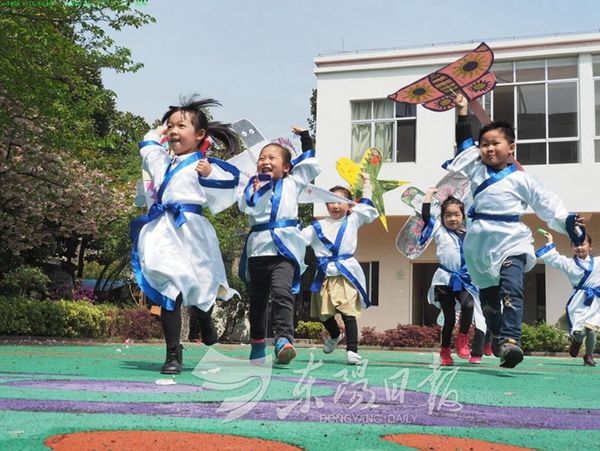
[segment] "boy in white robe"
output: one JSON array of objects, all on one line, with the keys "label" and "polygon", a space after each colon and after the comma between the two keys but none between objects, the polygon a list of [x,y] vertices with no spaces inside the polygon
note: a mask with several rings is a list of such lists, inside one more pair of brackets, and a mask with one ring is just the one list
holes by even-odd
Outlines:
[{"label": "boy in white robe", "polygon": [[[180,374],[182,365],[181,326],[181,305],[190,306],[198,321],[203,342],[210,346],[218,340],[217,332],[211,318],[214,303],[217,298],[225,300],[238,293],[229,287],[216,233],[212,225],[202,214],[203,208],[208,207],[214,215],[237,201],[238,170],[224,161],[205,157],[199,150],[211,136],[217,138],[231,151],[237,150],[237,136],[227,125],[216,122],[209,123],[202,109],[219,104],[211,99],[198,99],[194,96],[183,100],[181,106],[173,106],[163,115],[162,125],[147,134],[140,144],[140,154],[143,160],[143,169],[147,171],[158,190],[156,201],[147,214],[132,221],[130,234],[133,241],[132,262],[135,277],[141,289],[155,303],[161,306],[161,321],[166,340],[167,356],[161,374]],[[170,149],[176,156],[172,159],[159,142],[162,134],[167,136]]]},{"label": "boy in white robe", "polygon": [[536,262],[531,231],[519,218],[525,213],[528,206],[554,230],[568,234],[577,243],[583,238],[575,233],[575,225],[583,225],[583,219],[574,214],[569,214],[559,197],[545,188],[535,176],[520,170],[514,161],[515,141],[514,129],[507,122],[493,122],[483,127],[479,133],[479,147],[474,145],[467,119],[468,103],[460,93],[456,99],[458,112],[457,135],[457,156],[443,166],[451,172],[463,171],[471,181],[474,203],[468,215],[472,220],[464,241],[464,251],[467,268],[474,284],[480,291],[480,300],[488,328],[492,335],[492,346],[495,355],[501,358],[500,367],[513,368],[524,359],[520,344],[524,294],[524,273],[532,269]]},{"label": "boy in white robe", "polygon": [[[361,174],[363,181],[363,198],[355,205],[343,201],[327,203],[329,217],[315,222],[302,231],[306,244],[312,246],[318,260],[315,280],[311,287],[312,294],[311,303],[311,316],[318,316],[330,334],[324,343],[323,350],[327,355],[333,351],[344,337],[346,337],[347,363],[353,366],[361,361],[361,357],[358,353],[358,330],[357,319],[361,314],[361,309],[370,307],[370,301],[366,289],[365,275],[359,263],[353,256],[358,243],[358,230],[363,224],[373,222],[379,215],[371,201],[372,187],[369,174]],[[351,200],[352,196],[349,190],[340,186],[329,189],[333,193]],[[342,333],[335,318],[335,313],[340,313],[345,327],[346,334]]]},{"label": "boy in white robe", "polygon": [[257,175],[251,178],[238,203],[240,210],[247,214],[251,229],[241,258],[239,275],[241,279],[248,282],[250,300],[249,315],[251,343],[250,362],[259,366],[265,362],[267,308],[270,297],[273,311],[273,331],[275,338],[275,363],[288,364],[297,355],[293,346],[294,296],[300,289],[300,277],[306,268],[304,261],[306,246],[301,234],[301,224],[298,218],[298,199],[302,191],[320,172],[308,131],[294,126],[291,131],[301,136],[303,154],[292,162],[290,150],[271,142],[261,150],[257,164]]},{"label": "boy in white robe", "polygon": [[586,349],[583,359],[585,366],[596,366],[593,356],[596,340],[597,331],[600,331],[600,257],[594,258],[590,256],[593,246],[591,237],[586,234],[585,241],[578,246],[572,245],[574,257],[569,258],[558,253],[553,243],[553,236],[546,231],[547,245],[537,251],[536,255],[549,265],[564,272],[568,277],[574,289],[566,305],[566,311],[570,333],[573,337],[569,352],[572,357],[577,357],[585,338]]}]

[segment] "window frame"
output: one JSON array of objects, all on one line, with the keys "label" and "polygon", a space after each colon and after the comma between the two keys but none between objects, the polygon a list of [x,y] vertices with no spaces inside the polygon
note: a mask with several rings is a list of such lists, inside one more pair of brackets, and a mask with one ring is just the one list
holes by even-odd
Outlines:
[{"label": "window frame", "polygon": [[[377,147],[375,142],[376,138],[376,126],[379,124],[392,124],[392,143],[391,154],[392,158],[390,160],[384,159],[383,163],[416,163],[417,155],[417,110],[416,105],[396,102],[390,99],[384,98],[375,98],[371,99],[355,99],[350,101],[351,149],[351,159],[358,164],[368,147]],[[412,151],[409,152],[408,159],[399,161],[398,157],[400,150],[398,147],[398,123],[408,123],[413,122],[413,142]],[[354,159],[353,152],[352,134],[354,130],[354,125],[369,125],[370,129],[369,144],[367,148],[361,150],[359,154]],[[393,106],[393,110],[392,117],[386,118],[375,118],[375,103],[382,101],[390,102]],[[355,104],[370,102],[370,117],[367,119],[352,119]],[[405,117],[397,117],[397,111],[400,105],[409,105],[414,111],[414,115]],[[383,149],[378,149],[385,155],[386,151]]]},{"label": "window frame", "polygon": [[365,276],[365,281],[367,286],[365,286],[365,290],[371,302],[371,306],[379,306],[379,277],[380,279],[379,268],[380,268],[379,261],[370,261],[368,262],[359,262]]}]

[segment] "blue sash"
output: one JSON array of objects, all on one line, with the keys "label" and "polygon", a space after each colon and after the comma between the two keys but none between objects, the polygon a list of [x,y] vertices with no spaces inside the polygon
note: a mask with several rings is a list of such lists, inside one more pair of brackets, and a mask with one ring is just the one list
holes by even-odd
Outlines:
[{"label": "blue sash", "polygon": [[573,291],[566,305],[567,316],[569,331],[571,334],[572,330],[572,321],[571,321],[568,308],[577,291],[584,291],[586,298],[584,302],[584,306],[590,306],[596,296],[600,297],[600,287],[583,287],[583,286],[593,272],[594,266],[594,258],[590,258],[589,268],[585,268],[579,258],[574,257],[574,261],[578,267],[580,267],[584,272],[584,274],[578,285],[574,287]]},{"label": "blue sash", "polygon": [[333,254],[330,256],[319,257],[317,263],[315,279],[312,284],[310,290],[315,293],[319,292],[326,276],[327,267],[330,262],[334,262],[336,267],[340,272],[357,290],[363,299],[366,309],[372,304],[365,289],[351,272],[346,267],[343,263],[343,261],[354,257],[352,254],[339,254],[340,246],[348,224],[348,217],[346,217],[340,226],[336,238],[335,243],[331,243],[323,233],[320,223],[314,220],[313,225],[318,238],[328,249]]},{"label": "blue sash", "polygon": [[457,271],[454,271],[442,264],[439,265],[441,269],[451,274],[449,284],[455,292],[459,292],[466,288],[478,294],[478,289],[473,284],[470,276],[467,271],[463,248],[463,242],[459,235],[452,230],[446,229],[449,234],[454,236],[458,243],[459,247],[461,268]]}]

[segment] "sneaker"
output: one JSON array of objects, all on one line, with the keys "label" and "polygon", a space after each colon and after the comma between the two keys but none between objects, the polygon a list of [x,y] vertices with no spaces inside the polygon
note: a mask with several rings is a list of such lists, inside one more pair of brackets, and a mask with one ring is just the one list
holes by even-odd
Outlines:
[{"label": "sneaker", "polygon": [[282,337],[277,340],[275,347],[275,357],[274,363],[281,364],[289,364],[296,356],[296,352],[294,347],[287,338]]},{"label": "sneaker", "polygon": [[264,365],[266,358],[265,349],[266,351],[266,343],[264,340],[257,342],[251,342],[251,351],[249,359],[252,365]]},{"label": "sneaker", "polygon": [[472,364],[481,364],[482,362],[482,356],[471,356],[469,360],[469,363]]},{"label": "sneaker", "polygon": [[499,338],[497,337],[492,336],[491,338],[490,349],[492,350],[492,354],[496,357],[500,357],[500,347]]},{"label": "sneaker", "polygon": [[569,348],[569,355],[575,359],[578,355],[580,351],[582,344],[582,342],[577,342],[573,337],[571,344]]},{"label": "sneaker", "polygon": [[450,347],[446,348],[442,347],[440,353],[440,365],[443,366],[453,366],[454,362],[451,356],[451,352]]},{"label": "sneaker", "polygon": [[351,351],[347,351],[347,364],[350,365],[355,365],[361,362],[361,357],[358,353]]},{"label": "sneaker", "polygon": [[332,353],[344,337],[344,333],[340,331],[340,335],[336,338],[334,338],[330,336],[326,339],[324,344],[323,347],[323,352],[327,354],[328,354]]},{"label": "sneaker", "polygon": [[500,367],[509,368],[514,368],[523,360],[524,354],[521,348],[517,344],[516,340],[512,339],[507,339],[504,343],[500,345]]},{"label": "sneaker", "polygon": [[584,366],[593,366],[595,367],[597,365],[593,358],[594,357],[590,354],[586,354],[583,358],[584,362]]},{"label": "sneaker", "polygon": [[458,357],[464,359],[468,359],[470,356],[470,352],[468,344],[468,335],[463,333],[459,333],[456,339],[456,343],[455,344]]},{"label": "sneaker", "polygon": [[492,356],[493,354],[491,343],[492,342],[488,342],[484,344],[484,346],[483,351],[485,356]]}]

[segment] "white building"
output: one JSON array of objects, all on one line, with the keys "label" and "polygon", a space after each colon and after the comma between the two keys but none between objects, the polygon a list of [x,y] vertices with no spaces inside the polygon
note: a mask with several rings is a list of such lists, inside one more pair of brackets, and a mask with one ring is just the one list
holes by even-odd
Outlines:
[{"label": "white building", "polygon": [[[586,217],[588,233],[600,242],[600,202],[600,33],[583,34],[486,42],[496,54],[492,69],[498,80],[496,88],[482,100],[491,117],[506,119],[514,123],[517,131],[517,158],[527,171],[539,177],[545,186],[559,195],[570,210]],[[317,140],[318,158],[324,170],[315,183],[326,189],[338,184],[347,185],[334,168],[339,157],[348,157],[358,162],[366,147],[379,147],[386,158],[378,178],[388,180],[410,180],[411,184],[425,191],[446,174],[440,164],[453,156],[455,110],[441,113],[388,100],[386,96],[454,61],[476,48],[479,42],[368,53],[347,53],[315,58],[318,91],[317,106]],[[377,221],[361,229],[356,257],[370,271],[371,293],[377,304],[363,312],[359,327],[371,326],[380,331],[402,324],[433,324],[438,311],[427,304],[426,293],[437,265],[434,242],[419,259],[411,261],[395,249],[396,236],[413,211],[401,201],[401,195],[407,185],[384,194],[389,232]],[[565,274],[539,263],[525,278],[526,292],[524,322],[543,320],[553,324],[562,311],[572,289]],[[560,254],[571,255],[569,239],[555,232],[555,241]],[[548,227],[531,212],[521,219],[532,229]],[[536,233],[535,249],[545,244],[545,239]],[[324,205],[317,205],[315,216],[325,216]],[[478,128],[472,126],[475,140]]]}]

